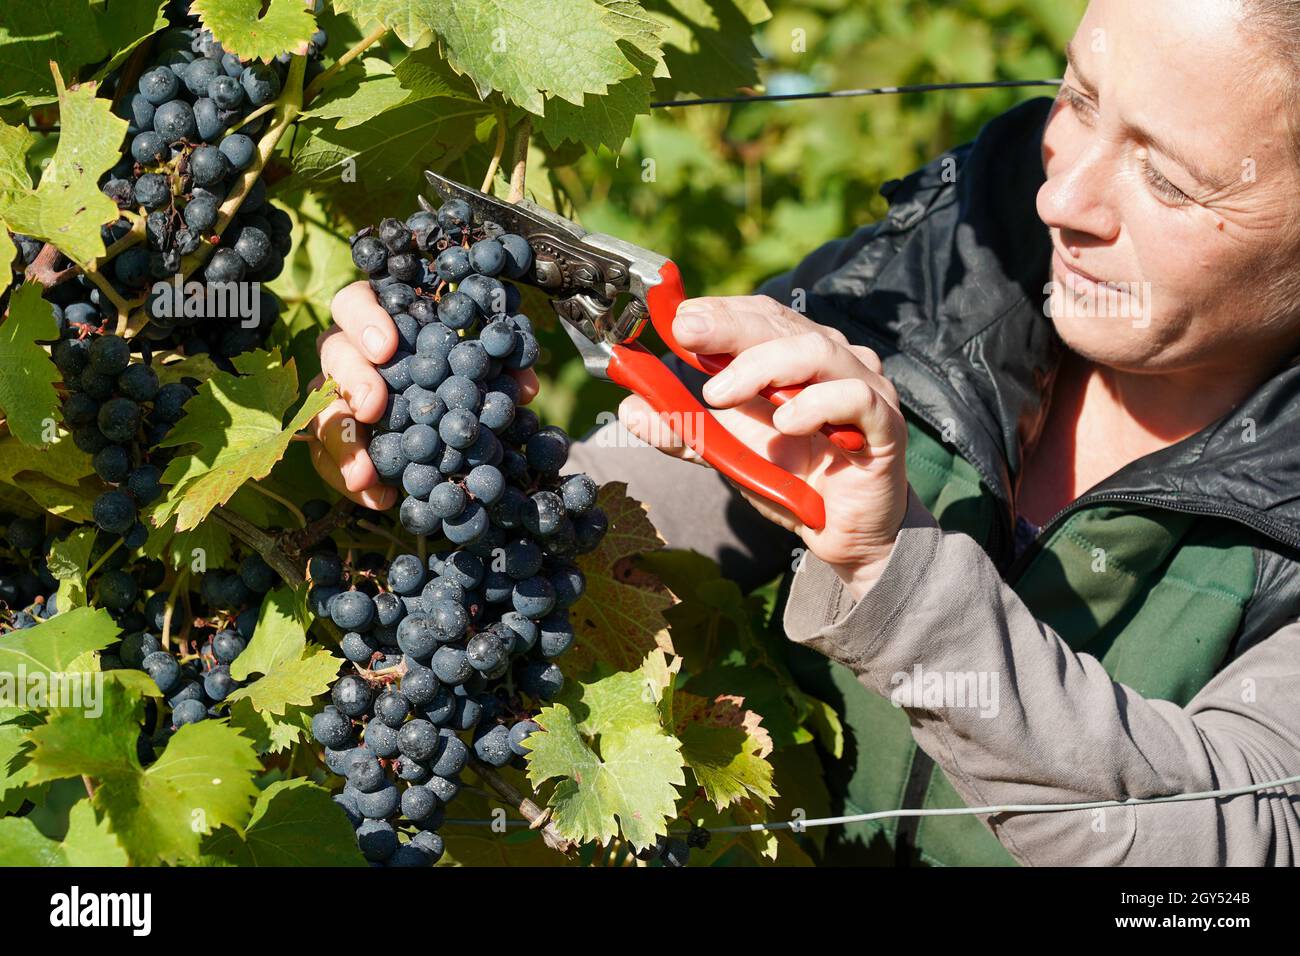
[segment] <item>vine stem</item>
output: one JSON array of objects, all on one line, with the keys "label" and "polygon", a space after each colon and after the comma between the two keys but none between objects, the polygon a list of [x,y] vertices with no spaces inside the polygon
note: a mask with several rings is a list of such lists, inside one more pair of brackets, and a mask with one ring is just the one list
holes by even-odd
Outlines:
[{"label": "vine stem", "polygon": [[306,529],[308,523],[303,513],[293,502],[260,484],[256,481],[248,481],[245,486],[251,488],[266,497],[280,504],[292,514],[299,525],[299,529]]},{"label": "vine stem", "polygon": [[468,764],[480,780],[511,806],[515,807],[523,818],[528,821],[530,828],[540,830],[544,841],[551,849],[567,854],[574,850],[575,845],[560,834],[551,820],[549,811],[542,808],[519,792],[514,786],[493,768],[476,758],[471,756]]},{"label": "vine stem", "polygon": [[507,129],[504,112],[498,111],[496,118],[496,142],[494,152],[485,175],[480,191],[486,193],[491,192],[495,176],[503,156],[506,140]]},{"label": "vine stem", "polygon": [[319,93],[322,87],[327,83],[345,66],[357,57],[369,47],[384,37],[388,31],[387,27],[380,26],[364,37],[341,55],[334,64],[320,74],[309,84],[304,92],[302,100],[304,105],[309,104]]},{"label": "vine stem", "polygon": [[532,128],[531,118],[525,116],[519,126],[515,141],[514,148],[513,164],[507,201],[514,203],[520,201],[524,196],[527,159],[529,144]]},{"label": "vine stem", "polygon": [[76,274],[78,267],[74,264],[64,269],[55,270],[54,266],[59,257],[59,250],[52,244],[46,243],[31,264],[26,268],[24,280],[37,282],[45,289],[54,287],[71,278]]},{"label": "vine stem", "polygon": [[258,552],[286,583],[296,589],[304,583],[305,577],[302,569],[282,551],[276,538],[267,534],[237,514],[222,506],[218,506],[211,511],[213,516],[235,536]]},{"label": "vine stem", "polygon": [[128,303],[115,291],[111,285],[94,267],[82,270],[114,306],[117,311],[117,334],[121,334],[125,329],[130,309]]},{"label": "vine stem", "polygon": [[177,577],[168,593],[165,606],[161,640],[162,646],[170,651],[170,645],[171,627],[174,615],[177,593],[188,579],[190,574],[189,569],[185,568]]}]

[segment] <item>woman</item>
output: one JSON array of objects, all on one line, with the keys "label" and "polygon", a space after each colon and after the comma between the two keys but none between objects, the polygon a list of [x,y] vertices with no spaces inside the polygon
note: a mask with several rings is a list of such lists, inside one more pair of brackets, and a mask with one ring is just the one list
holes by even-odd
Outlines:
[{"label": "woman", "polygon": [[[671,544],[720,556],[727,573],[752,583],[788,564],[792,547],[809,551],[793,578],[783,622],[790,639],[825,656],[796,654],[801,678],[843,713],[851,743],[826,773],[845,810],[1121,800],[1247,785],[1300,773],[1300,625],[1289,624],[1300,605],[1300,370],[1289,362],[1300,344],[1300,240],[1294,197],[1300,193],[1300,143],[1292,127],[1300,57],[1300,10],[1283,0],[1093,0],[1069,49],[1070,67],[1057,100],[1026,103],[992,122],[975,141],[886,189],[892,210],[882,222],[822,249],[753,298],[692,300],[680,309],[673,329],[687,349],[737,356],[728,372],[699,387],[733,433],[819,490],[829,507],[826,529],[815,533],[759,500],[746,505],[717,474],[672,459],[692,457],[646,427],[648,409],[634,397],[622,403],[621,421],[671,456],[649,467],[651,451],[598,440],[575,449],[573,464],[601,480],[628,479]],[[1295,787],[1227,799],[1064,813],[916,818],[836,830],[832,857],[958,864],[1292,864],[1300,850]],[[369,363],[389,357],[396,341],[386,316],[358,285],[340,294],[321,356],[345,395],[320,422],[317,461],[334,483],[369,505],[388,505],[360,448],[340,441],[340,418],[376,419],[384,389]],[[825,422],[858,424],[869,439],[863,455],[844,454],[817,434]],[[756,396],[763,386],[817,382],[778,412]]]}]

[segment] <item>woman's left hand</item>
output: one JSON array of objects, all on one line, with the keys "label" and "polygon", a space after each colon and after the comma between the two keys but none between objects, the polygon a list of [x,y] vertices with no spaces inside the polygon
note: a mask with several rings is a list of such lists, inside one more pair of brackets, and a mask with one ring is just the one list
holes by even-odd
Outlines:
[{"label": "woman's left hand", "polygon": [[[813,553],[834,568],[856,599],[880,576],[907,509],[908,486],[905,463],[907,428],[894,387],[884,376],[880,357],[868,348],[850,345],[839,331],[820,325],[764,296],[688,299],[679,309],[672,330],[682,346],[698,354],[729,354],[735,357],[728,368],[705,384],[703,394],[721,424],[757,453],[810,484],[825,500],[827,521],[820,532],[804,526],[789,512],[742,488],[747,499],[768,519],[798,533]],[[620,405],[620,420],[633,434],[675,456],[703,462],[676,434],[658,426],[649,404],[631,395]],[[829,442],[819,431],[826,424],[856,425],[868,439],[861,453],[848,453]],[[759,395],[760,389],[811,383],[794,399],[778,409]]]}]

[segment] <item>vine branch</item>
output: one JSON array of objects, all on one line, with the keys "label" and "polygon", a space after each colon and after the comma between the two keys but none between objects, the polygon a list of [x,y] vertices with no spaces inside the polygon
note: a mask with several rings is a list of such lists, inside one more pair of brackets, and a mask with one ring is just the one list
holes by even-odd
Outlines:
[{"label": "vine branch", "polygon": [[305,582],[305,576],[302,568],[284,553],[277,538],[264,532],[237,514],[222,506],[213,509],[212,515],[234,535],[258,553],[287,584],[294,588],[300,587]]},{"label": "vine branch", "polygon": [[516,808],[522,817],[528,821],[530,828],[539,830],[547,846],[560,853],[569,854],[575,849],[575,844],[560,834],[551,820],[549,811],[542,808],[519,792],[512,784],[489,765],[471,756],[468,765],[481,780],[501,797],[504,802]]}]

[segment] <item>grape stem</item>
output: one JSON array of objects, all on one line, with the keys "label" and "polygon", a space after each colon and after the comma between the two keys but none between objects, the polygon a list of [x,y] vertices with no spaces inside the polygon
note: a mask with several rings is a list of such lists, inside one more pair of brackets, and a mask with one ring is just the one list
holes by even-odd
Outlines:
[{"label": "grape stem", "polygon": [[547,846],[561,853],[569,854],[575,848],[574,844],[559,833],[552,820],[549,809],[544,809],[522,794],[505,778],[489,765],[471,756],[468,765],[481,780],[508,804],[517,809],[521,816],[528,821],[530,828],[539,830]]},{"label": "grape stem", "polygon": [[496,142],[493,155],[479,191],[486,193],[491,193],[494,180],[504,152],[507,130],[506,118],[503,111],[498,111],[496,117]]},{"label": "grape stem", "polygon": [[385,529],[366,520],[358,520],[356,523],[358,527],[378,535],[395,544],[400,548],[407,549],[407,544],[396,537]]},{"label": "grape stem", "polygon": [[124,539],[119,537],[91,567],[86,571],[86,578],[87,582],[98,572],[108,559],[112,555],[122,546]]},{"label": "grape stem", "polygon": [[108,281],[94,268],[88,268],[83,271],[114,306],[117,313],[117,319],[116,334],[120,335],[125,329],[130,311],[130,306],[116,291]]},{"label": "grape stem", "polygon": [[161,635],[161,643],[164,648],[170,651],[171,627],[174,615],[177,594],[179,590],[189,578],[189,568],[178,574],[171,588],[168,593],[165,606],[163,623]]},{"label": "grape stem", "polygon": [[532,128],[532,119],[526,116],[519,125],[514,144],[513,164],[507,201],[514,203],[520,201],[524,195],[527,160],[529,144]]},{"label": "grape stem", "polygon": [[344,67],[372,45],[384,37],[388,31],[386,27],[380,26],[361,39],[338,58],[335,63],[316,77],[307,87],[303,94],[302,101],[304,105],[309,104],[319,93],[322,87],[332,80],[337,74]]}]

